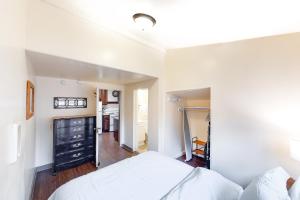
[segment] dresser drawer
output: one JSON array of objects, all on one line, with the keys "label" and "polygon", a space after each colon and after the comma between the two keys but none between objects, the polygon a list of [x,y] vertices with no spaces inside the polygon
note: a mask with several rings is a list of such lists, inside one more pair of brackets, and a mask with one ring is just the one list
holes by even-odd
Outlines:
[{"label": "dresser drawer", "polygon": [[54,120],[54,128],[61,128],[77,126],[83,126],[87,124],[89,124],[90,121],[93,125],[93,120],[95,119],[91,118],[91,120],[88,120],[84,118],[75,118],[73,119],[58,119]]},{"label": "dresser drawer", "polygon": [[53,165],[56,172],[57,171],[67,169],[78,166],[82,164],[87,162],[88,161],[92,160],[92,158],[88,157],[84,157],[82,158],[73,160],[69,162],[56,163]]},{"label": "dresser drawer", "polygon": [[81,126],[85,125],[85,118],[73,118],[75,119],[70,119],[70,124],[68,125],[73,126]]},{"label": "dresser drawer", "polygon": [[72,129],[70,128],[61,128],[56,130],[56,145],[60,145],[64,144],[71,143],[79,141],[85,140],[85,135],[84,131],[76,132],[78,131],[72,131]]},{"label": "dresser drawer", "polygon": [[62,153],[65,152],[72,151],[84,148],[86,147],[86,142],[84,141],[77,141],[79,142],[65,144],[61,145],[57,145],[55,148],[55,153],[56,155],[54,156],[57,156]]},{"label": "dresser drawer", "polygon": [[71,133],[73,133],[84,132],[86,127],[84,126],[77,126],[73,127],[70,127],[68,128]]},{"label": "dresser drawer", "polygon": [[68,144],[69,143],[77,142],[85,140],[85,133],[83,132],[75,133],[77,132],[70,132]]},{"label": "dresser drawer", "polygon": [[68,127],[60,128],[56,129],[56,134],[59,135],[66,136],[66,137],[70,134],[74,134],[81,133],[85,132],[85,128],[87,127],[83,126],[78,126],[76,127]]},{"label": "dresser drawer", "polygon": [[57,162],[55,163],[59,164],[73,161],[74,160],[82,159],[82,158],[86,157],[87,153],[87,151],[83,149],[82,150],[76,151],[72,151],[65,154],[60,155],[62,156],[57,156],[56,159]]}]

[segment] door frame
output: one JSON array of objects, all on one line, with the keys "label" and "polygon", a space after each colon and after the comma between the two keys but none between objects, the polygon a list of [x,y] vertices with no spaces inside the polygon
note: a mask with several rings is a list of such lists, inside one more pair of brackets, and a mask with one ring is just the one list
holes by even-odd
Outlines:
[{"label": "door frame", "polygon": [[[100,96],[100,90],[116,90],[120,92],[119,99],[119,135],[118,133],[119,140],[119,144],[121,147],[124,143],[124,122],[123,118],[124,114],[123,97],[124,93],[123,89],[119,88],[113,88],[101,87],[97,87],[96,90],[96,122],[97,124],[98,122],[97,118],[98,104]],[[99,135],[103,134],[102,133],[102,129],[100,134],[98,134],[97,125],[96,123],[96,130],[95,132],[96,136],[96,165],[97,169],[100,165],[99,148]],[[102,127],[102,118],[101,120],[101,129]],[[102,115],[103,117],[103,112]]]},{"label": "door frame", "polygon": [[98,127],[100,126],[100,129],[101,129],[102,129],[102,117],[100,121],[98,118],[99,117],[98,114],[99,106],[100,92],[100,88],[97,87],[96,90],[96,109],[95,107],[96,111],[96,131],[95,129],[96,138],[95,159],[97,169],[100,165],[99,150],[99,135],[102,134],[102,130],[100,130],[99,129]]}]

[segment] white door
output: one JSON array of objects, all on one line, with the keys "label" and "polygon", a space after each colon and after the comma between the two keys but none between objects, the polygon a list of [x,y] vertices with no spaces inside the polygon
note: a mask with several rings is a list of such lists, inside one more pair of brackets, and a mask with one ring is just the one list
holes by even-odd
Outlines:
[{"label": "white door", "polygon": [[146,144],[146,133],[149,134],[148,131],[148,89],[136,89],[135,91],[134,89],[133,104],[133,151],[138,151],[139,145],[144,144],[142,143]]},{"label": "white door", "polygon": [[96,95],[96,167],[99,167],[100,163],[99,144],[99,135],[102,134],[102,114],[103,116],[102,109],[102,101],[100,101],[100,90],[101,89],[97,88]]}]

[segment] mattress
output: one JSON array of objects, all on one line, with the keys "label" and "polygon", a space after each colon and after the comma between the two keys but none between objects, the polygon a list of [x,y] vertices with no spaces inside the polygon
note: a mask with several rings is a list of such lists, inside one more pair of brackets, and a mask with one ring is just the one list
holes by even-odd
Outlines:
[{"label": "mattress", "polygon": [[238,200],[243,192],[242,187],[236,184],[214,171],[202,168],[194,168],[184,163],[156,152],[150,151],[122,161],[75,179],[58,188],[51,196],[48,200]]},{"label": "mattress", "polygon": [[139,155],[126,159],[114,164],[96,171],[72,180],[58,188],[49,198],[49,200],[90,200],[94,199],[101,200],[119,200],[123,199],[128,200],[159,200],[164,196],[195,169],[184,163],[156,152],[149,151]]}]

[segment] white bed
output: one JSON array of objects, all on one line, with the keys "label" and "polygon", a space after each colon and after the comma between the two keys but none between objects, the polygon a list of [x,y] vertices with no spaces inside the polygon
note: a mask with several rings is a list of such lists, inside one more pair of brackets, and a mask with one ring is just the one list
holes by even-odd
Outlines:
[{"label": "white bed", "polygon": [[[243,189],[215,172],[200,168],[196,170],[190,166],[184,163],[168,157],[156,152],[147,152],[124,160],[102,169],[96,171],[75,179],[65,184],[56,190],[49,198],[49,200],[126,200],[145,200],[176,199],[187,200],[198,199],[203,196],[200,200],[218,200],[224,193],[229,198],[220,198],[223,200],[237,200]],[[190,197],[196,190],[199,195],[194,198]],[[217,187],[221,188],[221,194],[214,191]],[[229,186],[235,188],[232,193],[228,190]],[[226,187],[222,186],[226,183]],[[209,180],[202,180],[204,179],[211,179]],[[233,195],[228,194],[233,193]]]}]

